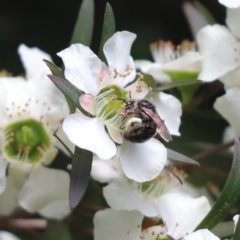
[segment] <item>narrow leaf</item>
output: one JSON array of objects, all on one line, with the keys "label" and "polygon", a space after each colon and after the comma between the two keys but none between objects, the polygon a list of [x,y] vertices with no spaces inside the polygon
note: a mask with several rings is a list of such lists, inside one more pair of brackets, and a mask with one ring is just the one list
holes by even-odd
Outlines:
[{"label": "narrow leaf", "polygon": [[240,196],[240,144],[238,139],[236,139],[235,142],[234,153],[232,165],[229,175],[221,194],[215,203],[212,209],[211,210],[203,220],[197,227],[196,230],[206,228],[211,229],[219,223],[229,212],[229,211],[234,205],[239,198]]},{"label": "narrow leaf", "polygon": [[94,1],[92,0],[83,0],[79,13],[74,29],[70,44],[79,43],[89,46],[91,42],[93,29],[94,19]]},{"label": "narrow leaf", "polygon": [[103,52],[103,47],[105,43],[115,32],[115,23],[114,14],[110,4],[108,3],[107,3],[104,16],[103,28],[101,38],[98,55],[101,60],[106,62],[106,59]]},{"label": "narrow leaf", "polygon": [[57,221],[48,221],[47,227],[43,234],[40,238],[40,240],[47,240],[51,239],[64,240],[71,240],[72,238],[70,232],[66,223]]},{"label": "narrow leaf", "polygon": [[216,20],[207,8],[202,4],[198,1],[195,1],[194,3],[197,8],[203,15],[209,24],[214,24],[218,22]]},{"label": "narrow leaf", "polygon": [[237,221],[235,232],[234,235],[233,240],[239,240],[240,238],[240,222],[238,219],[238,223]]},{"label": "narrow leaf", "polygon": [[166,90],[177,87],[188,85],[195,84],[199,84],[203,83],[202,81],[198,80],[183,80],[175,82],[164,84],[163,84],[160,86],[153,89],[154,92],[158,92]]},{"label": "narrow leaf", "polygon": [[234,223],[233,221],[230,221],[226,222],[221,222],[212,229],[211,232],[213,233],[220,238],[224,238],[224,239],[233,235],[234,227]]},{"label": "narrow leaf", "polygon": [[45,62],[45,63],[49,68],[52,74],[59,77],[64,79],[65,78],[64,74],[60,68],[59,68],[53,63],[49,61],[44,59],[43,61]]},{"label": "narrow leaf", "polygon": [[[70,185],[70,192],[69,196],[70,200],[70,206],[72,209],[76,207],[80,202],[87,188],[90,176],[92,163],[92,152],[89,151],[84,149],[78,148],[76,145],[73,158]],[[84,136],[79,136],[82,137]]]},{"label": "narrow leaf", "polygon": [[[53,75],[57,76],[63,79],[65,79],[64,73],[53,63],[47,60],[43,60],[49,68]],[[69,109],[70,113],[74,113],[76,109],[75,104],[65,95],[64,95],[68,104]]]},{"label": "narrow leaf", "polygon": [[81,91],[68,81],[59,77],[52,75],[48,75],[48,76],[53,82],[65,95],[66,96],[70,99],[79,110],[87,116],[89,116],[89,113],[84,110],[81,106],[79,102],[79,98],[83,92]]},{"label": "narrow leaf", "polygon": [[167,155],[168,159],[173,160],[179,161],[187,163],[192,164],[199,166],[200,164],[196,161],[188,157],[173,150],[167,148]]},{"label": "narrow leaf", "polygon": [[73,157],[73,154],[69,147],[60,139],[56,133],[56,132],[53,134],[56,138],[63,146],[66,150],[68,152],[69,156]]}]

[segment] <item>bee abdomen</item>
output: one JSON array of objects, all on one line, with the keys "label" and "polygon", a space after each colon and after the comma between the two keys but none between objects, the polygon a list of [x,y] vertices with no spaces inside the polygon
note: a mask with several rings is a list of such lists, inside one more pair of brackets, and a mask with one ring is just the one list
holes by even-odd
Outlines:
[{"label": "bee abdomen", "polygon": [[156,134],[157,130],[156,125],[154,123],[150,122],[147,124],[145,123],[144,125],[129,132],[124,134],[125,139],[134,143],[142,143],[148,140],[154,136]]}]

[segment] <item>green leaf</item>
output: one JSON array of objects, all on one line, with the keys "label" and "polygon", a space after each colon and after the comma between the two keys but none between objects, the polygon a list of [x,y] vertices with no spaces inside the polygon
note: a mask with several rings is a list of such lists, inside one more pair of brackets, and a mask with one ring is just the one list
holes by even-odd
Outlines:
[{"label": "green leaf", "polygon": [[73,154],[69,147],[61,140],[63,139],[60,139],[58,135],[56,133],[56,132],[53,134],[56,138],[63,146],[66,150],[68,152],[69,156],[73,157]]},{"label": "green leaf", "polygon": [[171,160],[174,160],[187,163],[192,164],[199,166],[201,165],[196,161],[182,154],[170,149],[166,148],[167,150],[167,158]]},{"label": "green leaf", "polygon": [[79,13],[74,29],[70,44],[79,43],[83,44],[87,46],[90,46],[91,41],[92,37],[94,20],[94,1],[92,0],[83,0]]},{"label": "green leaf", "polygon": [[237,221],[235,232],[234,235],[233,240],[239,240],[240,238],[240,222],[238,219],[238,223]]},{"label": "green leaf", "polygon": [[227,222],[221,222],[212,229],[211,232],[213,233],[220,238],[227,238],[233,235],[234,228],[234,224],[233,221],[229,221]]},{"label": "green leaf", "polygon": [[66,223],[62,222],[60,222],[48,221],[47,227],[45,231],[41,237],[40,236],[40,240],[48,240],[52,239],[63,240],[72,240],[70,232]]},{"label": "green leaf", "polygon": [[[59,68],[53,63],[47,60],[43,60],[49,68],[53,75],[57,76],[63,79],[65,79],[64,73],[62,72],[60,68]],[[68,104],[69,109],[70,113],[74,113],[76,108],[74,103],[65,95],[64,95]]]},{"label": "green leaf", "polygon": [[239,198],[240,196],[240,144],[238,139],[236,139],[235,142],[234,154],[233,159],[232,166],[227,180],[221,194],[210,211],[200,224],[197,226],[196,230],[206,228],[211,229],[217,225],[229,212]]},{"label": "green leaf", "polygon": [[141,79],[141,81],[145,82],[149,88],[153,89],[152,90],[156,88],[156,83],[154,79],[151,75],[148,74],[144,74],[140,73],[143,75],[143,79]]},{"label": "green leaf", "polygon": [[99,49],[98,56],[102,61],[106,62],[106,60],[105,56],[103,52],[103,47],[105,43],[115,32],[115,23],[114,14],[110,4],[108,3],[107,3],[104,16],[103,28],[101,38]]},{"label": "green leaf", "polygon": [[[193,79],[197,79],[199,72],[197,71],[163,71],[170,76],[173,82],[177,82],[185,80]],[[197,89],[199,88],[200,84],[197,84],[197,83],[193,85],[182,86],[178,87],[179,90],[181,94],[182,100],[182,104],[184,105],[188,105],[192,99]]]},{"label": "green leaf", "polygon": [[196,84],[200,84],[204,83],[200,80],[183,80],[179,81],[170,83],[163,84],[160,86],[153,88],[153,92],[158,92],[166,90],[173,88],[187,85]]},{"label": "green leaf", "polygon": [[84,110],[81,106],[79,102],[79,97],[84,93],[81,91],[72,84],[67,80],[53,75],[48,75],[48,76],[59,89],[63,92],[65,96],[67,96],[78,109],[87,116],[90,116],[89,113]]},{"label": "green leaf", "polygon": [[43,61],[44,61],[49,68],[52,74],[61,78],[65,79],[65,78],[64,74],[60,68],[59,68],[53,63],[49,61],[44,59]]},{"label": "green leaf", "polygon": [[210,12],[204,5],[197,1],[195,1],[194,4],[196,7],[203,15],[209,24],[213,24],[217,23],[217,22],[213,16]]},{"label": "green leaf", "polygon": [[[84,149],[78,148],[76,145],[73,158],[72,165],[71,175],[70,186],[70,196],[69,194],[70,202],[70,206],[72,209],[76,207],[78,205],[87,189],[88,184],[90,176],[92,163],[93,154],[89,151]],[[81,137],[85,137],[83,136],[78,136]]]}]

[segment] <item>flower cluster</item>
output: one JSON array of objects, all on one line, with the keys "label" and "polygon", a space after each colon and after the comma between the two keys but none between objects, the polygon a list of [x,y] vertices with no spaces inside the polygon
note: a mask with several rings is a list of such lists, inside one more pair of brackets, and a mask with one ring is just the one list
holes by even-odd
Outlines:
[{"label": "flower cluster", "polygon": [[125,31],[114,34],[106,43],[103,48],[108,64],[108,66],[99,59],[88,47],[81,44],[75,44],[57,54],[63,59],[65,67],[65,77],[73,84],[86,94],[80,96],[80,104],[84,109],[90,113],[92,117],[85,116],[81,113],[76,113],[68,116],[64,121],[63,128],[68,137],[74,144],[80,147],[91,151],[100,158],[105,160],[110,159],[117,154],[117,143],[119,147],[118,155],[124,174],[130,179],[140,182],[148,181],[157,177],[163,169],[167,159],[167,153],[163,144],[155,139],[152,138],[144,143],[139,144],[128,141],[123,137],[123,133],[129,121],[122,113],[122,109],[125,103],[130,100],[146,99],[151,101],[156,106],[156,110],[164,121],[171,134],[175,135],[179,135],[179,130],[181,111],[181,104],[174,96],[164,93],[152,93],[150,88],[145,83],[142,75],[136,73],[134,63],[130,53],[131,46],[136,36],[132,33]]},{"label": "flower cluster", "polygon": [[[151,44],[150,48],[154,62],[147,60],[134,60],[131,54],[131,47],[137,35],[127,31],[116,32],[103,45],[104,61],[87,46],[78,42],[57,53],[64,65],[64,72],[53,64],[50,56],[36,48],[29,48],[22,44],[17,49],[25,70],[25,76],[14,77],[5,72],[1,72],[0,83],[0,215],[6,216],[21,208],[31,213],[37,213],[46,218],[61,220],[70,214],[69,197],[71,203],[72,191],[77,197],[85,191],[87,183],[81,189],[77,189],[81,184],[78,178],[87,182],[90,177],[99,183],[108,208],[94,212],[93,222],[94,226],[94,240],[138,240],[220,240],[207,229],[197,230],[212,213],[205,218],[211,209],[212,197],[207,193],[202,193],[184,180],[187,175],[179,166],[173,166],[172,160],[193,163],[194,161],[166,147],[165,142],[171,141],[173,136],[180,136],[180,129],[182,110],[191,111],[194,107],[196,94],[200,87],[199,80],[209,84],[219,78],[224,95],[217,94],[211,106],[230,124],[225,131],[224,139],[231,140],[235,137],[240,138],[240,113],[239,109],[240,95],[240,28],[238,24],[240,20],[240,0],[218,1],[227,7],[226,27],[219,24],[208,25],[200,29],[196,36],[196,43],[185,40],[179,46],[175,46],[169,41],[159,41]],[[65,163],[58,159],[61,150],[68,161],[73,157],[71,179]],[[18,239],[8,232],[0,231],[0,239]],[[177,86],[178,98],[173,95],[174,91],[160,92]],[[89,159],[77,152],[89,153],[93,159]],[[235,150],[233,162],[237,162],[239,157]],[[236,227],[240,215],[235,215],[234,222]],[[193,86],[185,86],[186,82],[197,83]],[[75,169],[78,159],[81,167]],[[173,153],[177,154],[176,160],[172,157]],[[48,67],[42,62],[44,58]]]},{"label": "flower cluster", "polygon": [[[46,167],[54,160],[59,148],[63,148],[53,134],[57,131],[62,137],[61,123],[64,118],[69,112],[64,96],[47,78],[48,68],[42,63],[42,59],[46,59],[51,60],[50,56],[36,48],[29,48],[22,44],[18,49],[23,65],[26,71],[26,78],[6,76],[0,78],[0,90],[1,94],[0,109],[1,116],[0,121],[0,163],[1,167],[0,174],[0,215],[8,215],[19,206],[31,212],[38,212],[46,217],[55,218],[61,218],[69,214],[70,210],[68,203],[68,192],[70,180],[67,172]],[[61,211],[57,210],[61,206]]]}]

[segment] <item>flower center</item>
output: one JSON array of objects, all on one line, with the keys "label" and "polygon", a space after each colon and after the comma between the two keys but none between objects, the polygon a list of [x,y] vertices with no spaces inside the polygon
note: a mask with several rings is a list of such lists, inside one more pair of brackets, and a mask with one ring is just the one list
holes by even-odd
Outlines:
[{"label": "flower center", "polygon": [[128,92],[120,87],[116,85],[109,85],[106,87],[101,89],[95,99],[95,105],[96,113],[97,117],[101,119],[106,125],[110,125],[114,128],[118,129],[123,123],[123,122],[127,119],[119,114],[122,110],[124,102],[128,100],[127,96]]},{"label": "flower center", "polygon": [[4,137],[4,151],[8,158],[13,160],[17,160],[34,164],[40,161],[44,154],[49,148],[51,144],[51,141],[49,135],[43,126],[40,122],[33,119],[28,119],[26,120],[18,121],[7,126],[3,129]]},{"label": "flower center", "polygon": [[[175,189],[181,186],[179,180],[168,171],[164,169],[158,177],[153,180],[141,183],[128,179],[128,183],[135,189],[139,191],[146,196],[150,198],[157,199],[162,195]],[[178,176],[182,178],[183,178],[181,172],[181,176]]]}]

